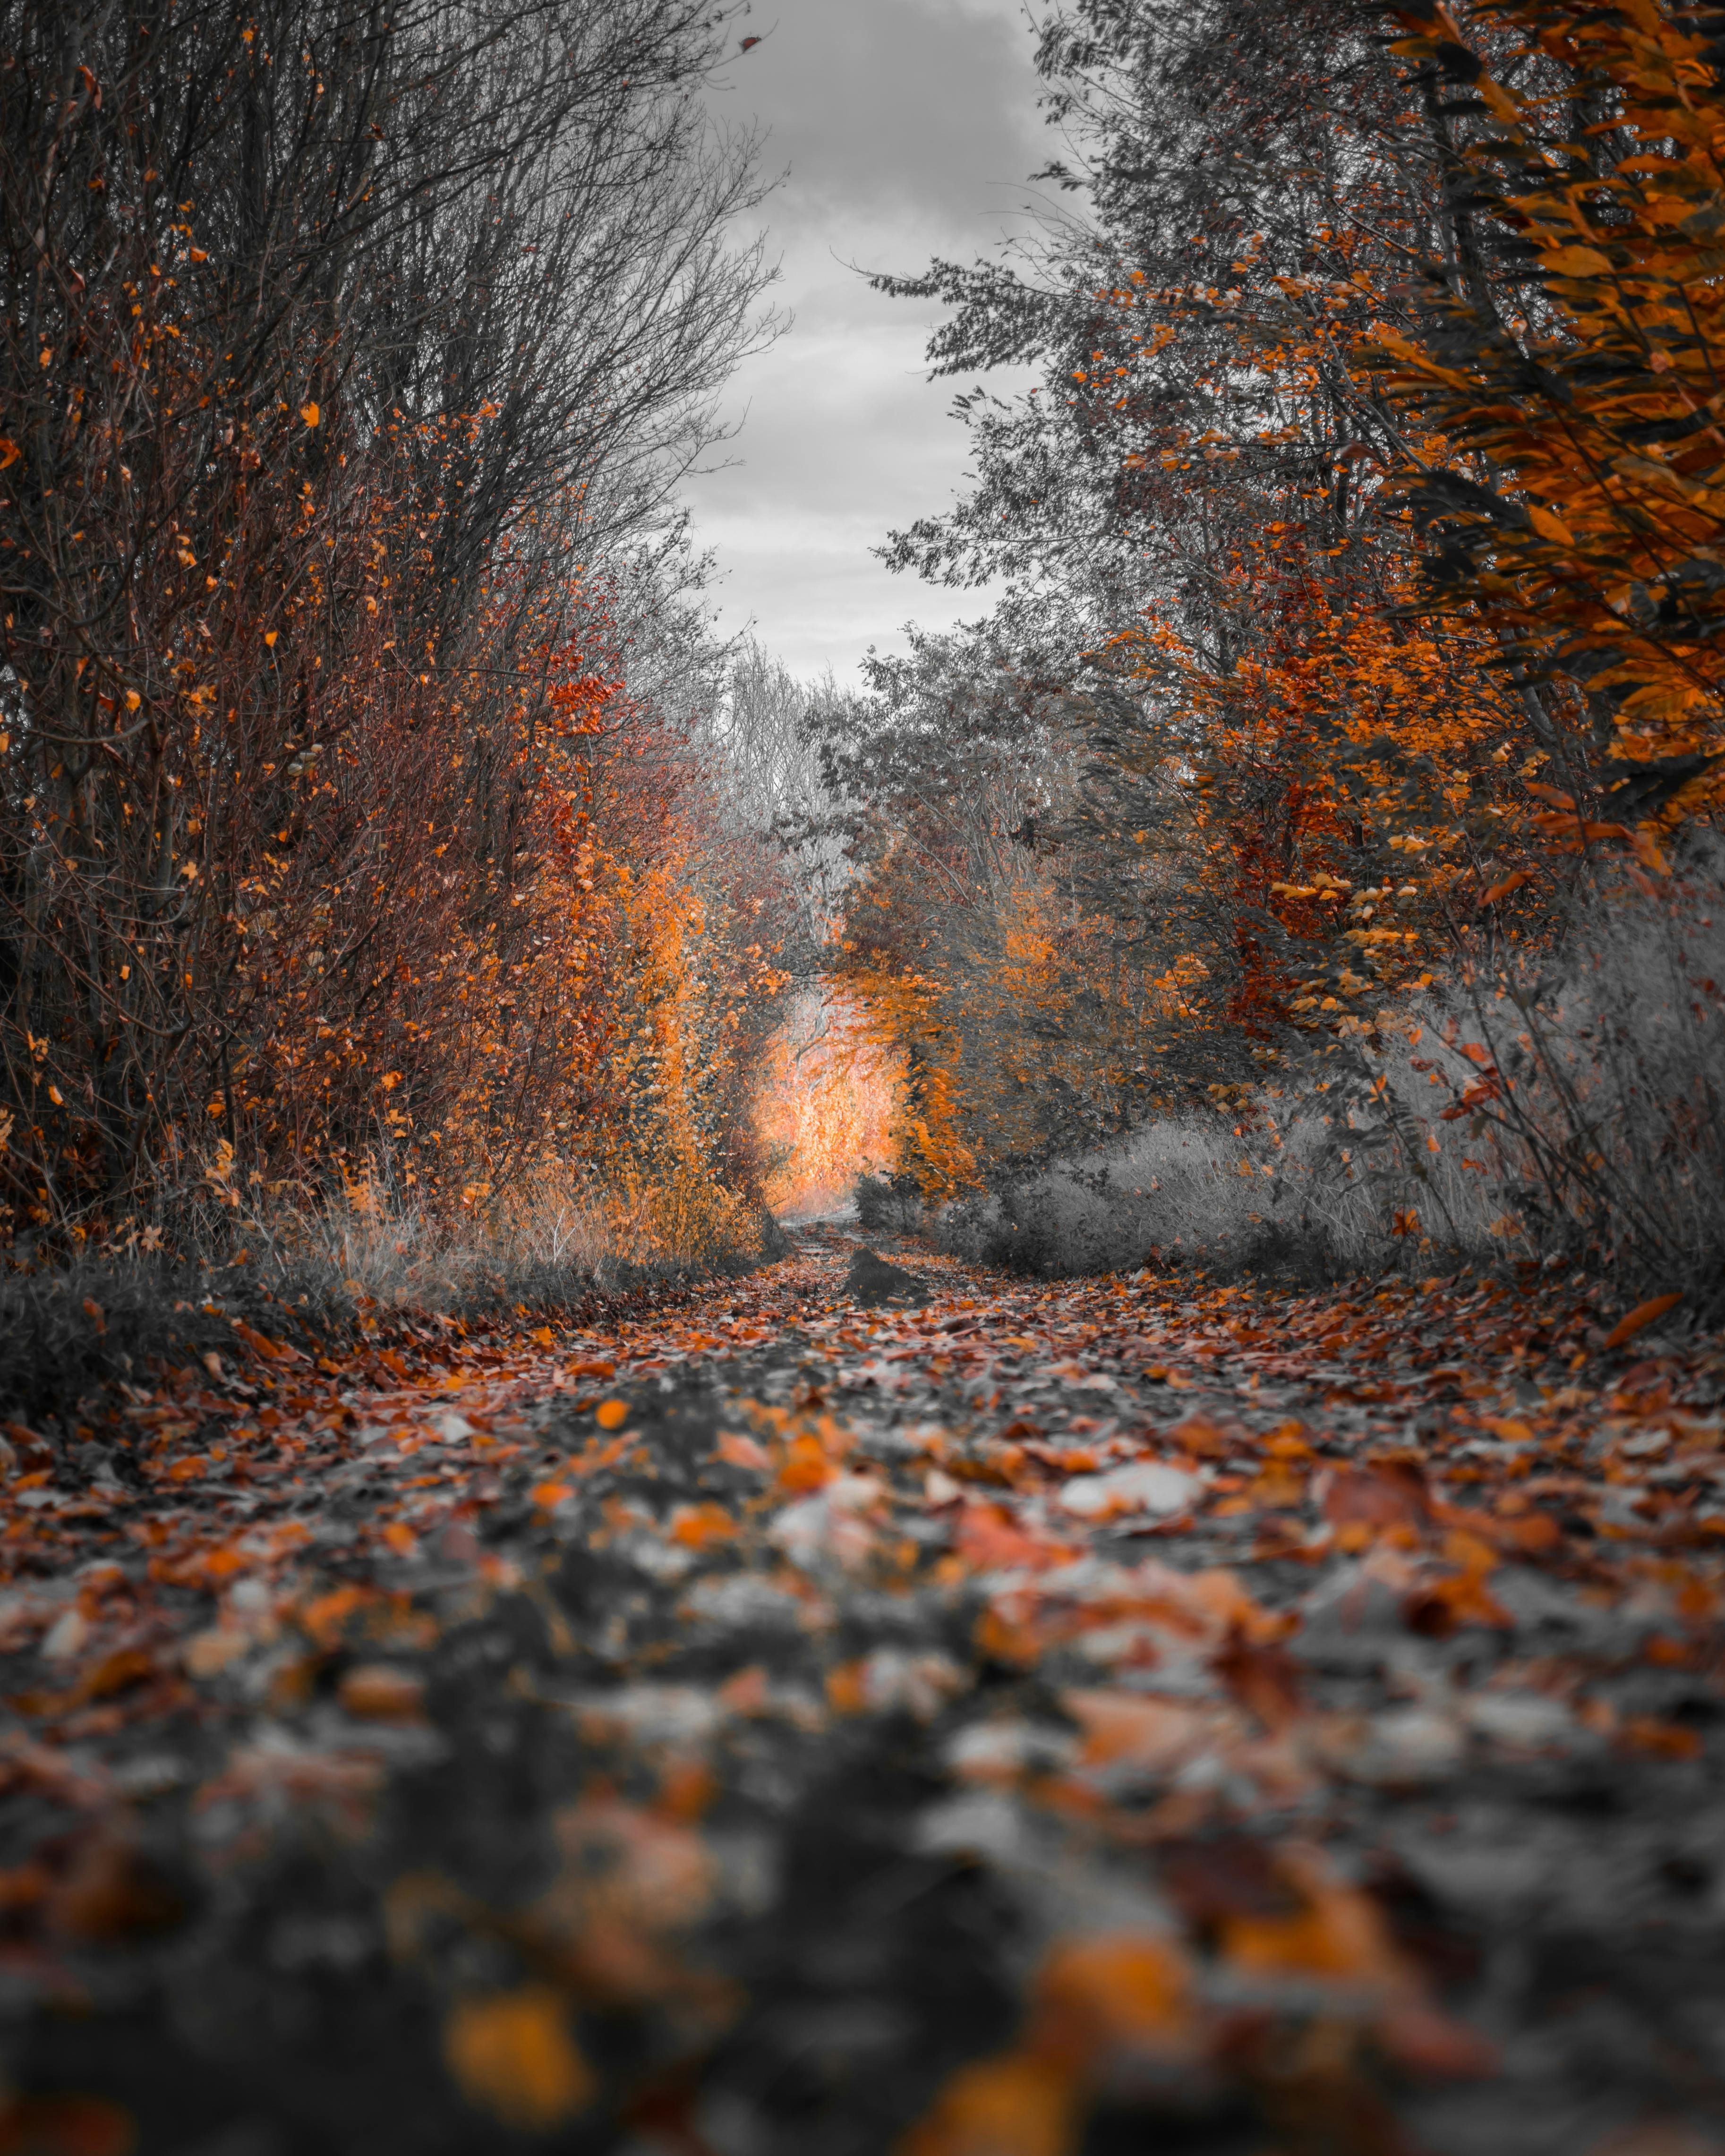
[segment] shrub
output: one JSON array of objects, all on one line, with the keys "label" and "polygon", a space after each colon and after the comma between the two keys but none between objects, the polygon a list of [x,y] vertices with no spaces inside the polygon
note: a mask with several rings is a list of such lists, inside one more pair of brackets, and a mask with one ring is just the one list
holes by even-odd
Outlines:
[{"label": "shrub", "polygon": [[861,1175],[855,1184],[853,1196],[859,1224],[865,1229],[912,1233],[924,1224],[925,1209],[919,1180],[914,1174],[888,1173]]},{"label": "shrub", "polygon": [[942,1245],[978,1260],[1050,1274],[1111,1270],[1190,1256],[1210,1264],[1358,1271],[1513,1259],[1612,1267],[1629,1286],[1689,1286],[1716,1301],[1725,1280],[1725,853],[1709,839],[1694,844],[1686,873],[1662,886],[1595,890],[1579,906],[1561,949],[1540,959],[1512,952],[1426,995],[1374,1030],[1315,1056],[1299,1075],[1210,1118],[1189,1116],[1153,1122],[1111,1147],[999,1178],[992,1191],[943,1208],[933,1229]]}]

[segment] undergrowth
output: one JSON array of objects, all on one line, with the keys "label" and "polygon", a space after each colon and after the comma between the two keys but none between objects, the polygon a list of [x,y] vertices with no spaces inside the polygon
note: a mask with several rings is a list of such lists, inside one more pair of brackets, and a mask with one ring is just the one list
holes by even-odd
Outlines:
[{"label": "undergrowth", "polygon": [[1046,1275],[1110,1271],[1168,1260],[1320,1278],[1447,1265],[1568,1262],[1615,1273],[1629,1286],[1688,1290],[1698,1307],[1725,1298],[1725,884],[1716,850],[1670,886],[1598,899],[1579,912],[1563,947],[1538,962],[1509,950],[1339,1042],[1327,1043],[1250,1096],[1240,1092],[1212,1113],[1160,1121],[1096,1152],[998,1174],[993,1188],[942,1208],[931,1229],[941,1246],[980,1260]]},{"label": "undergrowth", "polygon": [[336,1192],[323,1206],[247,1214],[216,1180],[171,1224],[131,1232],[124,1241],[69,1253],[17,1248],[0,1282],[0,1415],[74,1445],[80,1404],[119,1384],[149,1385],[164,1368],[199,1363],[221,1378],[280,1346],[303,1355],[335,1354],[362,1334],[430,1325],[450,1331],[562,1317],[632,1296],[750,1269],[787,1248],[783,1231],[766,1212],[740,1202],[716,1214],[711,1201],[700,1218],[663,1192],[626,1194],[602,1206],[566,1185],[524,1186],[453,1226],[380,1178]]}]

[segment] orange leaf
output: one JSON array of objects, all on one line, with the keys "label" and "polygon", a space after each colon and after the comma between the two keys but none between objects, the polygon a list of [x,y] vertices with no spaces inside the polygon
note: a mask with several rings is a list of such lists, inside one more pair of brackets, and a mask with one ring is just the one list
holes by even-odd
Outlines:
[{"label": "orange leaf", "polygon": [[825,1677],[825,1691],[829,1704],[836,1713],[857,1714],[865,1712],[868,1704],[865,1662],[854,1660],[830,1669]]},{"label": "orange leaf", "polygon": [[1199,1717],[1192,1707],[1134,1693],[1096,1688],[1070,1690],[1060,1696],[1061,1707],[1079,1723],[1083,1733],[1082,1762],[1087,1766],[1101,1767],[1127,1763],[1152,1773],[1168,1773],[1188,1754],[1200,1732]]},{"label": "orange leaf", "polygon": [[104,1658],[81,1679],[73,1697],[80,1702],[110,1698],[150,1679],[157,1673],[151,1656],[141,1648],[118,1649]]},{"label": "orange leaf", "polygon": [[1702,1749],[1699,1732],[1683,1725],[1667,1722],[1653,1717],[1638,1717],[1626,1721],[1620,1732],[1620,1741],[1625,1748],[1654,1757],[1685,1760],[1697,1757]]},{"label": "orange leaf", "polygon": [[1015,1624],[999,1609],[992,1607],[983,1612],[976,1626],[975,1639],[978,1650],[986,1659],[1011,1666],[1030,1667],[1038,1661],[1041,1645],[1034,1630],[1024,1624]]},{"label": "orange leaf", "polygon": [[614,1398],[600,1402],[595,1410],[595,1419],[602,1430],[611,1430],[619,1428],[628,1419],[629,1410],[627,1402]]},{"label": "orange leaf", "polygon": [[[766,1713],[771,1699],[767,1671],[759,1664],[752,1664],[727,1680],[715,1696],[728,1712],[752,1717]],[[828,1679],[829,1694],[833,1677]]]},{"label": "orange leaf", "polygon": [[340,1681],[337,1696],[343,1710],[360,1718],[396,1721],[418,1719],[424,1708],[424,1681],[415,1675],[388,1664],[361,1664],[348,1670]]},{"label": "orange leaf", "polygon": [[677,1507],[672,1515],[671,1533],[674,1542],[699,1550],[714,1543],[732,1538],[737,1532],[737,1523],[730,1513],[715,1502]]},{"label": "orange leaf", "polygon": [[521,2133],[543,2133],[572,2118],[588,2107],[597,2089],[593,2073],[570,2035],[567,2005],[561,1994],[547,1986],[524,1986],[511,1992],[461,2000],[451,2010],[444,2028],[444,2050],[451,2073],[470,2103]]},{"label": "orange leaf", "polygon": [[1534,530],[1549,542],[1572,548],[1575,543],[1573,534],[1559,517],[1537,504],[1528,504],[1528,516]]},{"label": "orange leaf", "polygon": [[1618,1322],[1608,1334],[1602,1344],[1604,1349],[1612,1349],[1620,1346],[1683,1301],[1683,1291],[1675,1291],[1653,1298],[1635,1307]]},{"label": "orange leaf", "polygon": [[299,1614],[299,1621],[305,1630],[322,1648],[334,1647],[346,1620],[353,1612],[374,1599],[373,1591],[351,1585],[336,1589],[309,1603]]},{"label": "orange leaf", "polygon": [[1066,1546],[1041,1540],[1024,1532],[1011,1512],[1003,1506],[967,1502],[959,1517],[955,1539],[957,1549],[967,1564],[978,1570],[1045,1566],[1067,1554]]},{"label": "orange leaf", "polygon": [[1076,2146],[1081,2118],[1074,2077],[1058,2063],[1026,2053],[1012,2052],[960,2067],[945,2084],[932,2108],[899,2143],[896,2156],[1067,2156]]},{"label": "orange leaf", "polygon": [[1183,2044],[1190,2031],[1193,1974],[1187,1955],[1173,1938],[1158,1934],[1120,1933],[1067,1942],[1053,1948],[1036,1982],[1029,2046],[1037,2054],[1074,2067],[1085,2067],[1115,2048],[1165,2049]]},{"label": "orange leaf", "polygon": [[1305,1906],[1287,1913],[1249,1911],[1231,1917],[1221,1925],[1221,1950],[1235,1968],[1258,1976],[1305,1975],[1383,1989],[1393,1994],[1406,1993],[1409,1976],[1376,1902],[1363,1891],[1336,1880],[1304,1851],[1286,1847],[1277,1855],[1276,1868]]},{"label": "orange leaf", "polygon": [[1333,1471],[1324,1485],[1321,1502],[1323,1516],[1331,1526],[1339,1528],[1357,1525],[1375,1532],[1396,1526],[1420,1531],[1430,1518],[1430,1501],[1420,1471],[1410,1464],[1390,1461],[1361,1468],[1343,1468]]},{"label": "orange leaf", "polygon": [[[1510,1629],[1512,1619],[1484,1584],[1485,1573],[1471,1563],[1465,1570],[1435,1579],[1411,1595],[1404,1607],[1404,1620],[1411,1630],[1429,1637],[1446,1637],[1461,1625],[1471,1624],[1502,1629]],[[1472,1537],[1461,1537],[1456,1539],[1482,1548]]]},{"label": "orange leaf", "polygon": [[300,415],[307,429],[315,429],[319,426],[321,420],[321,408],[316,401],[308,401],[300,409]]},{"label": "orange leaf", "polygon": [[745,1435],[726,1431],[721,1433],[714,1456],[730,1465],[759,1471],[768,1471],[771,1464],[768,1454],[757,1441]]},{"label": "orange leaf", "polygon": [[1595,249],[1580,245],[1569,245],[1555,249],[1543,256],[1539,265],[1543,269],[1568,277],[1585,277],[1613,274],[1613,265],[1609,257]]},{"label": "orange leaf", "polygon": [[805,1433],[793,1439],[786,1447],[786,1457],[778,1478],[778,1487],[788,1491],[814,1491],[824,1487],[838,1472],[817,1439]]},{"label": "orange leaf", "polygon": [[1531,880],[1527,870],[1517,870],[1488,888],[1481,896],[1478,902],[1481,908],[1494,905]]}]

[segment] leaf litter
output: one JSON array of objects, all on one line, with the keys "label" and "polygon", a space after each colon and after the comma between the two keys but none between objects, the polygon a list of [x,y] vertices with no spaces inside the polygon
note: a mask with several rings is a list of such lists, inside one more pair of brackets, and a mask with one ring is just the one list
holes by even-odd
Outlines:
[{"label": "leaf litter", "polygon": [[773,1267],[572,1330],[402,1330],[337,1363],[270,1340],[120,1396],[84,1433],[75,1484],[35,1432],[13,1424],[0,1624],[0,1989],[10,2101],[0,2151],[628,2149],[633,2156],[1062,2156],[1153,2145],[1211,2155],[1698,2155],[1725,2147],[1725,1808],[1720,1805],[1725,1358],[1665,1299],[1623,1317],[1580,1282],[1364,1281],[1308,1294],[1172,1275],[1026,1284],[906,1245],[909,1271],[823,1228]]}]

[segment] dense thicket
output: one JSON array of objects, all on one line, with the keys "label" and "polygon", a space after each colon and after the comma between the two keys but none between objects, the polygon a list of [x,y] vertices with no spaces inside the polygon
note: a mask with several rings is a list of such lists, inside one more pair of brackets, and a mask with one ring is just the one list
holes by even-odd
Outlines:
[{"label": "dense thicket", "polygon": [[675,612],[678,552],[660,543],[671,488],[711,435],[711,398],[752,335],[768,271],[736,222],[757,198],[752,143],[716,135],[700,101],[732,12],[704,0],[263,1],[259,6],[13,0],[0,12],[0,257],[5,670],[0,698],[0,1122],[9,1125],[7,1197],[19,1225],[105,1229],[148,1220],[175,1192],[300,1194],[390,1155],[398,1178],[478,1204],[532,1161],[657,1148],[703,1180],[740,1131],[740,1001],[766,963],[759,915],[778,886],[764,855],[732,842],[685,697],[652,693],[650,655]]}]

